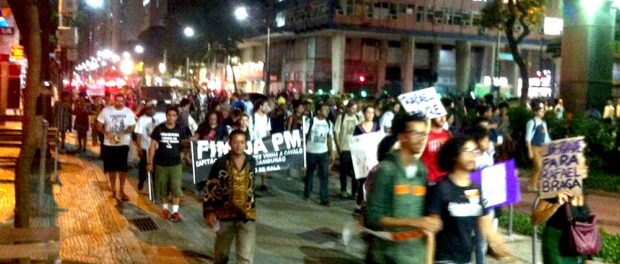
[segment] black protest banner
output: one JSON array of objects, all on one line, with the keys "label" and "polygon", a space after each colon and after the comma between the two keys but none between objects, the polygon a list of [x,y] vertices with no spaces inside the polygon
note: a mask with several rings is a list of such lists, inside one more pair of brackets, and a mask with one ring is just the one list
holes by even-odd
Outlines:
[{"label": "black protest banner", "polygon": [[584,176],[585,161],[584,152],[586,144],[583,137],[570,138],[552,141],[544,145],[544,151],[542,161],[542,170],[540,179],[540,198],[543,199],[556,197],[559,192],[568,191],[573,194],[581,194],[583,185],[582,181]]},{"label": "black protest banner", "polygon": [[[292,168],[298,168],[304,166],[305,148],[302,139],[301,130],[297,130],[272,134],[268,139],[260,140],[248,141],[245,151],[246,154],[251,155],[256,159],[256,173],[283,171]],[[207,177],[211,167],[217,159],[227,154],[230,150],[229,142],[217,141],[200,140],[192,142],[191,150],[192,152],[192,162],[194,181],[196,184],[196,178],[201,180]]]}]

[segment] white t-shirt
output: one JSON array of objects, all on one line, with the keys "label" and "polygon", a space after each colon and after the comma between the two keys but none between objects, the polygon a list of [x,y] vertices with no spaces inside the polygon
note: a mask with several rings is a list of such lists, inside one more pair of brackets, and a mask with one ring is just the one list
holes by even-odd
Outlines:
[{"label": "white t-shirt", "polygon": [[351,115],[343,113],[336,119],[336,123],[334,128],[335,132],[336,138],[338,138],[338,142],[341,151],[350,151],[350,147],[349,142],[354,132],[355,128],[362,120],[355,114]]},{"label": "white t-shirt", "polygon": [[308,135],[308,139],[306,147],[308,153],[317,154],[322,154],[328,151],[327,141],[328,135],[333,135],[333,126],[325,119],[320,120],[315,117],[311,127],[309,127]]},{"label": "white t-shirt", "polygon": [[389,132],[388,131],[390,128],[391,130],[392,122],[395,116],[393,112],[392,111],[388,111],[384,113],[380,120],[380,125],[381,129],[385,132]]},{"label": "white t-shirt", "polygon": [[252,131],[254,132],[254,139],[260,139],[264,138],[268,136],[271,130],[271,124],[268,115],[261,115],[257,113],[253,114],[254,119],[251,123],[252,127]]},{"label": "white t-shirt", "polygon": [[[105,107],[98,116],[97,119],[98,122],[103,124],[106,131],[110,132],[114,134],[119,133],[125,130],[129,127],[136,124],[136,120],[135,115],[129,108],[125,107],[123,109],[119,110],[113,107]],[[124,134],[118,144],[113,144],[107,136],[104,140],[104,145],[109,146],[118,146],[129,145],[131,141],[131,134]]]},{"label": "white t-shirt", "polygon": [[141,116],[138,120],[135,127],[134,132],[141,135],[141,139],[140,146],[143,150],[148,150],[151,142],[151,134],[155,127],[160,124],[166,122],[166,117],[165,113],[161,112],[157,112],[154,116],[151,117],[146,115]]}]

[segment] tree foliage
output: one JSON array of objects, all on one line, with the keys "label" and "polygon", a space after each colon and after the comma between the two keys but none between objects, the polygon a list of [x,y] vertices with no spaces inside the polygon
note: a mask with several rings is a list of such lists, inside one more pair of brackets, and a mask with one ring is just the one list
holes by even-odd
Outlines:
[{"label": "tree foliage", "polygon": [[[145,46],[145,63],[150,64],[161,62],[165,50],[167,61],[173,67],[184,65],[186,57],[195,62],[203,62],[208,63],[215,59],[222,62],[224,56],[237,53],[237,45],[247,32],[257,29],[240,23],[235,18],[233,13],[238,4],[234,1],[222,0],[205,1],[201,0],[169,0],[168,5],[169,15],[163,25],[151,27],[141,33],[138,40]],[[183,29],[188,26],[195,30],[195,36],[189,38],[183,35]],[[262,4],[256,1],[256,11]]]},{"label": "tree foliage", "polygon": [[532,32],[538,29],[544,18],[545,12],[545,0],[509,0],[506,2],[498,0],[499,1],[489,2],[483,9],[481,23],[482,27],[496,29],[503,31],[508,39],[509,48],[515,62],[518,66],[522,84],[520,103],[524,106],[526,104],[529,87],[529,79],[527,65],[517,46]]}]

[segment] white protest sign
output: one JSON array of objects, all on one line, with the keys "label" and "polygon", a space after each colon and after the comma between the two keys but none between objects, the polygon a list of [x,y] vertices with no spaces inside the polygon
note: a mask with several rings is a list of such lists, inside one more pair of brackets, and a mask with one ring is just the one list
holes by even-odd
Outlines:
[{"label": "white protest sign", "polygon": [[439,94],[436,91],[434,87],[431,87],[420,90],[404,94],[399,95],[398,98],[405,110],[409,113],[422,113],[429,119],[442,116],[447,115],[447,113],[441,102]]},{"label": "white protest sign", "polygon": [[543,199],[556,197],[559,192],[564,191],[568,191],[573,194],[581,194],[583,185],[582,181],[584,176],[585,161],[584,152],[586,144],[583,137],[570,138],[552,141],[544,145],[544,149],[542,161],[542,171],[540,177],[540,198]]},{"label": "white protest sign", "polygon": [[377,153],[378,146],[381,141],[386,135],[384,132],[373,132],[351,137],[350,140],[351,155],[353,164],[353,167],[356,179],[366,178],[371,169],[378,164]]}]

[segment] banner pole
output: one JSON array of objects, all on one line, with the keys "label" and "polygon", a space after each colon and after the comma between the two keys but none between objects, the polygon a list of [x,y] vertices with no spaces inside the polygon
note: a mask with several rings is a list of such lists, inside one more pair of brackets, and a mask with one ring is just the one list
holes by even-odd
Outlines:
[{"label": "banner pole", "polygon": [[196,178],[195,163],[194,146],[195,141],[192,141],[190,145],[191,150],[192,164],[192,170],[193,182],[195,188],[196,186]]},{"label": "banner pole", "polygon": [[[304,169],[307,169],[306,152],[306,133],[308,133],[311,131],[306,131],[306,123],[307,121],[305,117],[303,117],[302,120],[302,134],[301,136],[302,140],[303,152],[303,165]],[[302,176],[303,178],[303,175]]]},{"label": "banner pole", "polygon": [[509,207],[509,211],[508,226],[508,234],[509,238],[512,238],[513,232],[513,225],[514,207],[512,203]]},{"label": "banner pole", "polygon": [[[532,239],[532,262],[533,264],[537,264],[537,225],[533,225],[532,234],[533,238]],[[540,200],[540,197],[537,195],[533,204],[532,210],[532,214],[533,214]]]},{"label": "banner pole", "polygon": [[147,173],[148,184],[149,200],[153,202],[155,201],[153,191],[153,186],[152,173],[150,172]]}]

